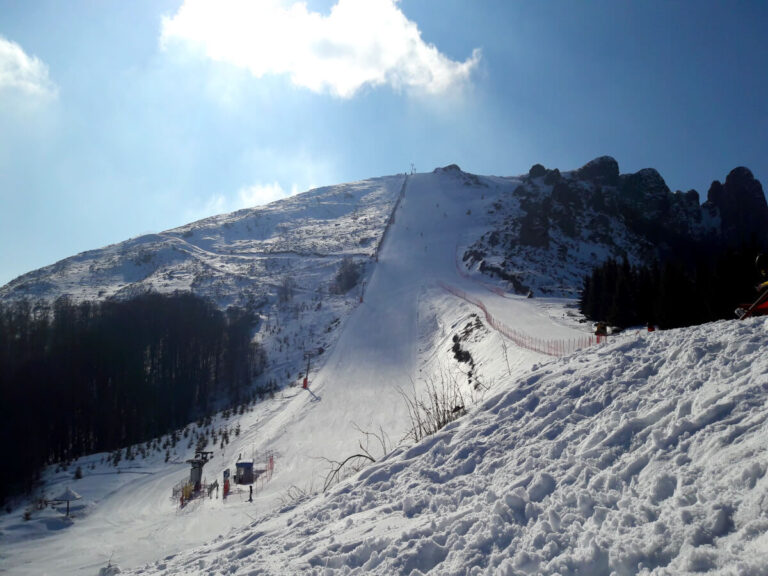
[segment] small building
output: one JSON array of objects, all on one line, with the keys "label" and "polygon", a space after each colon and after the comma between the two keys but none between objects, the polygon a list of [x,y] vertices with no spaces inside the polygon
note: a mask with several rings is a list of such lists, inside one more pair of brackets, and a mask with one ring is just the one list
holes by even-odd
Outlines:
[{"label": "small building", "polygon": [[254,477],[253,460],[240,460],[236,463],[235,482],[238,484],[252,484],[254,481]]}]

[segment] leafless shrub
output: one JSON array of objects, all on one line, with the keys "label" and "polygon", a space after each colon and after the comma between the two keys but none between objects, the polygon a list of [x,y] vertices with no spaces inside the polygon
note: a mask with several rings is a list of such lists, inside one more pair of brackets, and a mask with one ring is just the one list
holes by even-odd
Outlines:
[{"label": "leafless shrub", "polygon": [[381,453],[380,459],[389,454],[392,450],[391,443],[388,436],[380,426],[378,433],[365,431],[355,424],[355,429],[363,436],[358,442],[360,452],[351,455],[340,461],[323,458],[329,465],[329,470],[324,480],[323,492],[327,491],[330,487],[347,477],[352,475],[359,471],[369,464],[377,461],[373,455],[371,443],[379,448],[375,451]]},{"label": "leafless shrub", "polygon": [[349,256],[345,256],[341,261],[332,286],[332,292],[339,294],[345,294],[357,284],[361,275],[361,265],[357,263]]},{"label": "leafless shrub", "polygon": [[314,493],[312,485],[304,488],[301,488],[295,485],[291,485],[279,498],[280,505],[281,509],[292,508],[306,500]]},{"label": "leafless shrub", "polygon": [[414,383],[410,394],[401,389],[398,390],[405,401],[408,410],[411,423],[411,428],[405,437],[417,442],[425,437],[435,433],[451,422],[466,414],[466,405],[464,396],[456,378],[441,370],[439,381],[432,378],[426,379],[426,391],[419,397]]}]

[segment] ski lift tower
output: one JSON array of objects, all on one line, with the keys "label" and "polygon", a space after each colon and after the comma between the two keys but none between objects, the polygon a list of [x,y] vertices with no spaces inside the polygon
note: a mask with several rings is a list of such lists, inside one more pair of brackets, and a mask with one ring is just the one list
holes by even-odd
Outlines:
[{"label": "ski lift tower", "polygon": [[195,493],[201,489],[202,477],[202,471],[204,466],[213,456],[213,451],[200,451],[196,453],[194,458],[187,461],[191,466],[189,483],[194,486]]},{"label": "ski lift tower", "polygon": [[304,352],[304,357],[307,361],[307,367],[302,387],[305,389],[308,389],[308,379],[310,371],[310,364],[312,356],[320,356],[325,350],[321,347],[309,350]]}]

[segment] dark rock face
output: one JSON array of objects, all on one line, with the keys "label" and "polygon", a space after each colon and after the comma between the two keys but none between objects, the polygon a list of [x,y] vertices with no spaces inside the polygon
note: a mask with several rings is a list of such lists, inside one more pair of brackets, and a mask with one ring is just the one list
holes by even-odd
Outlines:
[{"label": "dark rock face", "polygon": [[529,173],[529,178],[537,178],[545,176],[547,173],[547,169],[543,165],[539,164],[535,164],[530,168]]},{"label": "dark rock face", "polygon": [[621,190],[620,201],[633,210],[643,215],[647,218],[659,218],[667,213],[671,204],[671,192],[661,175],[654,168],[646,168],[635,173],[621,176]]},{"label": "dark rock face", "polygon": [[579,199],[579,191],[573,186],[566,181],[562,181],[555,184],[553,187],[551,195],[554,202],[555,201],[567,205],[573,205],[578,203]]},{"label": "dark rock face", "polygon": [[692,189],[683,194],[684,203],[689,206],[699,207],[700,203],[700,198],[699,193],[694,189]]},{"label": "dark rock face", "polygon": [[437,174],[442,173],[461,173],[462,171],[457,164],[451,164],[444,167],[440,167],[433,169],[433,173]]},{"label": "dark rock face", "polygon": [[768,206],[761,185],[747,168],[737,168],[730,173],[724,183],[714,182],[703,206],[696,190],[672,192],[656,169],[647,168],[632,174],[620,174],[618,163],[612,157],[604,156],[591,161],[578,170],[562,172],[535,164],[510,196],[509,206],[496,203],[488,214],[496,214],[498,228],[485,235],[464,254],[481,263],[480,271],[508,281],[517,289],[518,285],[536,287],[546,293],[569,292],[582,281],[572,271],[578,267],[588,270],[603,254],[618,259],[629,256],[636,263],[648,263],[673,258],[690,262],[726,247],[751,250],[745,243],[756,242],[763,251],[768,251]]},{"label": "dark rock face", "polygon": [[520,223],[519,241],[523,245],[539,248],[549,248],[549,214],[551,210],[551,203],[548,199],[540,202],[532,200],[523,200],[520,205],[527,213],[521,218]]},{"label": "dark rock face", "polygon": [[548,185],[552,185],[557,183],[561,181],[562,177],[559,169],[556,168],[552,170],[548,170],[544,178],[544,183]]},{"label": "dark rock face", "polygon": [[590,181],[595,183],[614,186],[619,182],[619,166],[617,161],[613,158],[609,156],[601,156],[589,162],[576,171],[574,175],[577,179]]},{"label": "dark rock face", "polygon": [[737,167],[728,174],[724,185],[717,181],[713,182],[708,192],[707,201],[704,206],[710,213],[719,215],[721,222],[721,232],[723,240],[728,246],[736,246],[745,242],[755,242],[763,249],[768,248],[768,206],[761,184],[746,167]]},{"label": "dark rock face", "polygon": [[702,222],[702,208],[700,204],[699,195],[697,191],[692,189],[684,193],[679,191],[673,195],[670,216],[673,220],[681,222],[686,233],[691,233],[694,227]]}]

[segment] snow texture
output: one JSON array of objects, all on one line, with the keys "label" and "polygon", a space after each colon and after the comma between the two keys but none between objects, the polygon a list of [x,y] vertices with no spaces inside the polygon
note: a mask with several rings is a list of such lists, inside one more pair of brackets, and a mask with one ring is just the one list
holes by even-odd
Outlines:
[{"label": "snow texture", "polygon": [[[768,555],[768,506],[766,468],[768,365],[763,349],[766,319],[746,322],[723,322],[685,330],[643,334],[539,367],[478,407],[471,415],[411,448],[402,449],[322,497],[311,499],[296,509],[255,522],[248,530],[174,559],[164,574],[183,574],[203,565],[214,573],[419,574],[678,574],[701,573],[765,574]],[[160,573],[156,566],[136,573]]]}]

